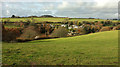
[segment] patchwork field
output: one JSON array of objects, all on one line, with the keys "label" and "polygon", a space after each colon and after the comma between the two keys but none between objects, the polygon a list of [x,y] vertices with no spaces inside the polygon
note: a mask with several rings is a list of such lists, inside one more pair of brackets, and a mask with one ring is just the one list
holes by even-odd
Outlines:
[{"label": "patchwork field", "polygon": [[[69,21],[80,21],[78,22],[87,21],[91,22],[98,21],[107,21],[103,19],[87,19],[73,18],[70,19],[66,18],[32,18],[36,21],[34,22],[42,22],[46,21],[51,22],[60,22],[68,20]],[[2,18],[1,20],[0,18],[0,22],[2,19],[3,21],[8,20],[11,22],[16,22],[21,21],[26,22],[28,20],[32,21],[31,18]],[[110,20],[113,22],[119,22],[116,20]]]},{"label": "patchwork field", "polygon": [[49,39],[42,40],[38,40],[22,43],[7,43],[3,42],[3,47],[2,45],[3,51],[2,49],[3,53],[2,58],[3,65],[29,65],[27,64],[34,65],[117,65],[118,63],[118,31],[109,31],[105,32],[102,32],[85,35],[72,37],[63,38]]}]

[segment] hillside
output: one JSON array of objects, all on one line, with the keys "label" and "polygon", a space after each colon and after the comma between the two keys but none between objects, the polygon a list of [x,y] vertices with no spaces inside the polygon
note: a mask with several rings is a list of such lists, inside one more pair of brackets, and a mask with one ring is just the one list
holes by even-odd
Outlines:
[{"label": "hillside", "polygon": [[[49,17],[43,17],[39,18],[33,18],[37,24],[37,22],[42,22],[46,21],[51,22],[62,22],[66,20],[71,21],[77,21],[81,22],[86,21],[92,22],[99,21],[106,21],[108,20],[100,19],[88,19],[76,18],[72,18],[70,19],[66,18],[62,18],[58,17],[60,18],[52,17],[53,18]],[[2,19],[4,23],[4,21],[16,22],[23,21],[23,22],[27,22],[28,20],[32,21],[32,19],[30,18],[2,18],[1,20],[0,18],[0,22]],[[113,22],[119,22],[116,20],[110,20]]]},{"label": "hillside", "polygon": [[78,65],[105,65],[118,64],[118,31],[108,31],[106,32],[102,32],[85,35],[72,37],[62,38],[53,39],[39,40],[32,41],[24,43],[3,43],[3,58],[2,56],[3,65],[6,64],[10,65],[12,64],[17,65],[21,64],[23,65],[27,64],[36,65],[46,65],[44,64],[51,65],[64,65],[62,64],[69,65],[73,65],[71,64]]}]

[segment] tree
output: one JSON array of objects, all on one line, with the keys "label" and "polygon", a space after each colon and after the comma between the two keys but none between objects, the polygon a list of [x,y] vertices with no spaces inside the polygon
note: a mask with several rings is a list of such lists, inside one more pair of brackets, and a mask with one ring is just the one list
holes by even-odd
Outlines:
[{"label": "tree", "polygon": [[40,17],[54,17],[51,15],[43,15]]},{"label": "tree", "polygon": [[15,15],[12,15],[12,18],[15,18]]},{"label": "tree", "polygon": [[8,42],[12,41],[16,41],[16,38],[20,36],[22,34],[20,33],[21,29],[19,28],[4,28],[3,26],[2,33],[2,41]]}]

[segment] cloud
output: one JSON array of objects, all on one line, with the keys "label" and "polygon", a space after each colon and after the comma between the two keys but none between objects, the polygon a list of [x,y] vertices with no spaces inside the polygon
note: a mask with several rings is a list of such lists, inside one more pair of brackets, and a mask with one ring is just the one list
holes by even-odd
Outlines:
[{"label": "cloud", "polygon": [[[34,0],[30,0],[28,1],[24,0],[24,2],[13,2],[16,0],[9,0],[9,2],[5,2],[2,4],[2,8],[3,16],[10,16],[14,14],[20,16],[24,16],[35,15],[39,16],[45,14],[49,14],[57,16],[61,16],[76,17],[89,17],[104,18],[104,19],[111,18],[117,18],[118,6],[118,0],[83,0],[85,1],[81,0],[74,0],[74,3],[73,0],[53,0],[50,2],[45,2],[48,0],[43,0],[39,1],[39,0],[33,2],[29,2]],[[4,0],[6,1],[8,0]]]},{"label": "cloud", "polygon": [[71,5],[66,1],[63,1],[62,4],[61,4],[57,7],[60,9],[68,8],[67,7]]},{"label": "cloud", "polygon": [[61,0],[0,0],[3,2],[61,2]]}]

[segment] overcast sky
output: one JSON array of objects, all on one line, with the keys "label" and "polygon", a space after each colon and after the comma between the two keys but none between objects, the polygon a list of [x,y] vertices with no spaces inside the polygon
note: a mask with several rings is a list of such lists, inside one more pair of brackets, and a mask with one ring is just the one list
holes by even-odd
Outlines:
[{"label": "overcast sky", "polygon": [[0,7],[2,6],[2,17],[10,17],[11,15],[22,16],[28,16],[35,15],[33,16],[50,15],[64,17],[68,17],[85,18],[91,17],[98,18],[107,19],[107,18],[109,19],[118,18],[118,0],[56,0],[58,1],[54,0],[28,0],[30,1],[24,0],[3,0],[2,3],[2,5]]}]

